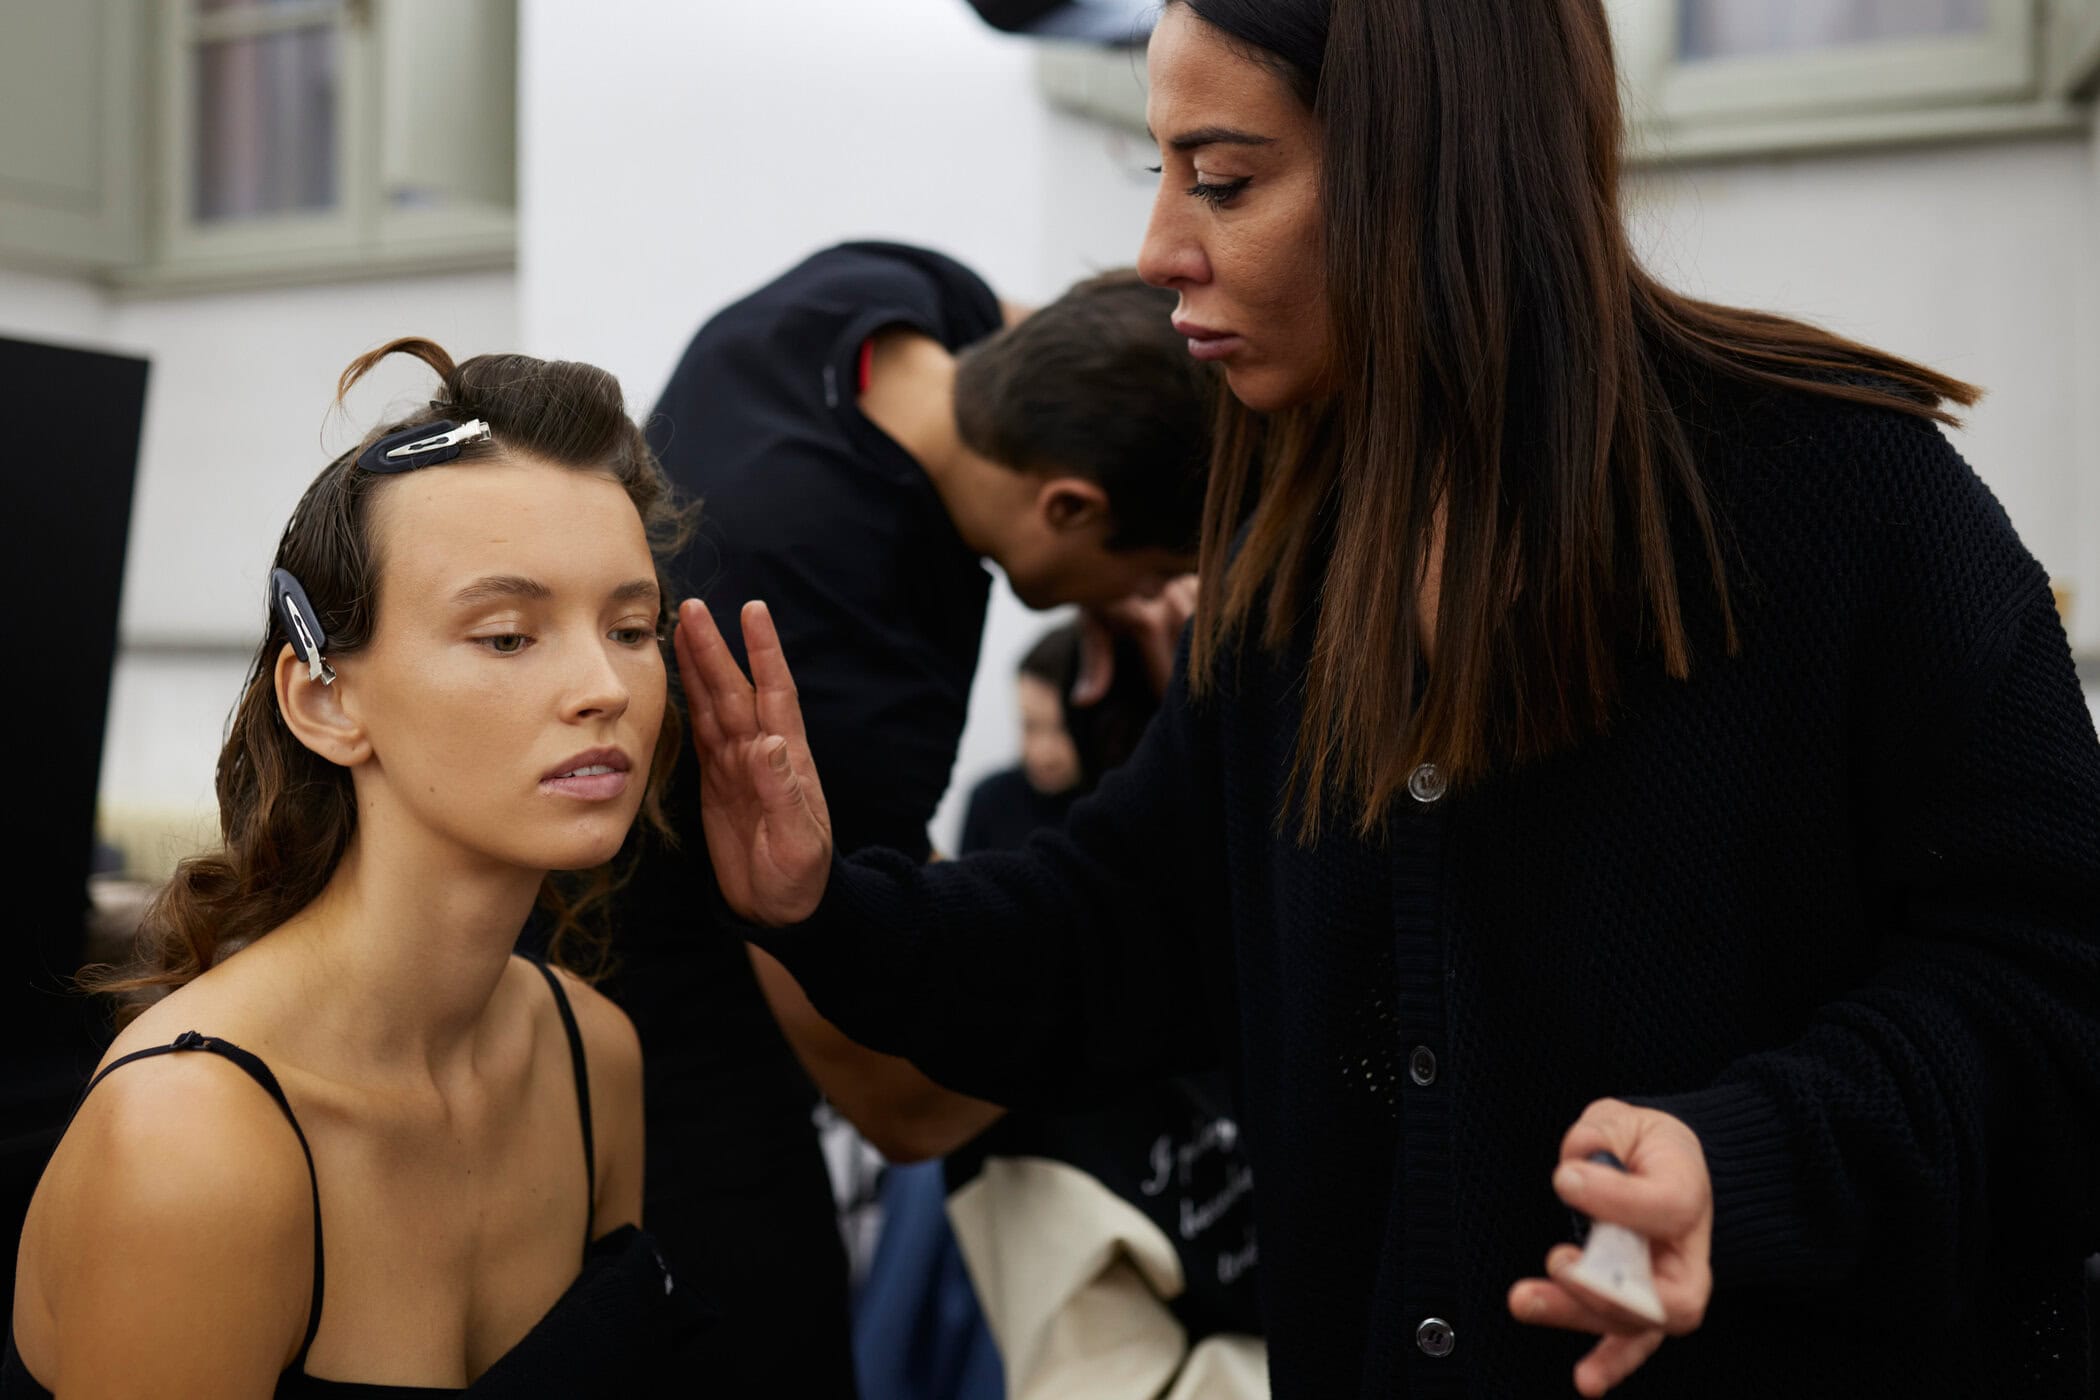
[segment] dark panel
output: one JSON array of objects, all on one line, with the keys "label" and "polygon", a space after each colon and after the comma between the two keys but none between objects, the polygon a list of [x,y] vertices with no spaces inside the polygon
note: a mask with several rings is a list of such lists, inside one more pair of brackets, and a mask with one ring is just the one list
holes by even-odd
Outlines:
[{"label": "dark panel", "polygon": [[0,1240],[4,1240],[0,1308],[12,1308],[14,1244],[30,1192],[82,1081],[107,1037],[106,1013],[64,987],[83,959],[87,887],[120,595],[148,367],[143,360],[0,338],[0,527],[8,535],[0,556],[0,648],[17,720],[11,755],[8,916],[0,922],[0,1014],[6,1017],[8,1051],[0,1062]]},{"label": "dark panel", "polygon": [[14,537],[0,554],[0,646],[29,724],[17,736],[32,747],[13,764],[26,781],[12,794],[16,812],[30,815],[8,839],[15,870],[37,874],[13,884],[13,937],[7,940],[7,977],[16,986],[70,975],[79,966],[99,773],[148,365],[138,359],[0,338],[0,406],[6,466],[0,473],[0,515]]}]

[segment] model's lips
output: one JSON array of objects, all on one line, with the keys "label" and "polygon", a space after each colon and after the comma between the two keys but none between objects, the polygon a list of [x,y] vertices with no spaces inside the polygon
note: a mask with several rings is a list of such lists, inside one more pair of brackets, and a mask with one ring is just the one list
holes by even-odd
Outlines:
[{"label": "model's lips", "polygon": [[1237,333],[1213,328],[1176,317],[1172,323],[1176,332],[1187,338],[1190,354],[1200,360],[1214,360],[1226,358],[1245,347],[1245,338]]},{"label": "model's lips", "polygon": [[541,791],[591,801],[602,801],[622,795],[628,784],[632,764],[624,751],[617,748],[598,748],[573,756],[542,777],[539,785]]}]

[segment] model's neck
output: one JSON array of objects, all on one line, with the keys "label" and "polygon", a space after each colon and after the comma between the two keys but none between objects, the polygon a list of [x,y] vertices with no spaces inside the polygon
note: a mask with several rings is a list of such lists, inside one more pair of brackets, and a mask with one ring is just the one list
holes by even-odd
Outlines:
[{"label": "model's neck", "polygon": [[426,1073],[442,1082],[470,1064],[485,1014],[542,881],[544,874],[494,862],[438,838],[411,820],[391,820],[365,803],[358,830],[321,895],[266,941],[293,961],[302,992],[302,1036],[322,1059],[340,1059],[347,1076]]}]

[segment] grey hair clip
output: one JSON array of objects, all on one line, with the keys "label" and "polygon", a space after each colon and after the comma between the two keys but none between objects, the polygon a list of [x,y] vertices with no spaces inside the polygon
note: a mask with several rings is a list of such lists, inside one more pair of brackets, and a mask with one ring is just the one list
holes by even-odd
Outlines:
[{"label": "grey hair clip", "polygon": [[384,474],[399,473],[452,460],[459,456],[464,446],[492,440],[492,431],[484,420],[474,419],[458,426],[449,420],[442,420],[405,429],[381,438],[359,456],[357,465],[363,470]]},{"label": "grey hair clip", "polygon": [[296,657],[308,665],[310,679],[333,685],[337,675],[321,654],[328,641],[317,614],[298,579],[287,570],[279,568],[272,571],[271,586],[273,610],[277,612]]}]

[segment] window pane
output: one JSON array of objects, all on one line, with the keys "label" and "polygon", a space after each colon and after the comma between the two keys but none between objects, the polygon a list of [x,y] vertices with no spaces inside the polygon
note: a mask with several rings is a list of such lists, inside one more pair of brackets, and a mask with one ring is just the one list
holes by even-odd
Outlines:
[{"label": "window pane", "polygon": [[194,212],[199,221],[222,221],[329,208],[337,204],[336,136],[339,82],[337,32],[331,28],[307,28],[253,38],[201,44],[198,48]]},{"label": "window pane", "polygon": [[1990,26],[1990,0],[1679,0],[1679,57],[1692,60],[1800,52],[1842,45],[1933,36],[1988,33]]}]

